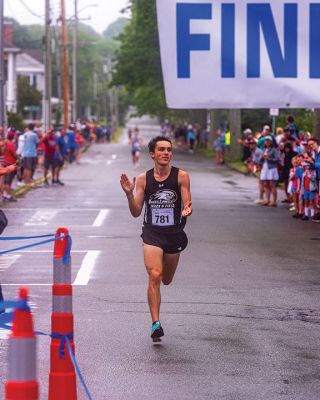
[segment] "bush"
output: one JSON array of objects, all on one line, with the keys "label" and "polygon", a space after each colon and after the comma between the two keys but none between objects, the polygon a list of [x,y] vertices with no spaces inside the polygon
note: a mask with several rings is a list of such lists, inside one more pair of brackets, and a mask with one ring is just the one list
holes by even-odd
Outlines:
[{"label": "bush", "polygon": [[24,127],[24,121],[22,116],[18,113],[9,112],[7,113],[8,123],[8,127],[15,127],[17,130],[22,131],[23,131]]}]

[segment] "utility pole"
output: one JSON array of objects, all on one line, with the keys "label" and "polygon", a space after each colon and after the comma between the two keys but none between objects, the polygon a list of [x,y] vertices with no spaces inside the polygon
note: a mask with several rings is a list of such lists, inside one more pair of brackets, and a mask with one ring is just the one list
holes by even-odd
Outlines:
[{"label": "utility pole", "polygon": [[4,128],[5,128],[6,119],[5,116],[5,110],[6,108],[4,90],[5,81],[4,60],[4,0],[0,0],[0,126]]},{"label": "utility pole", "polygon": [[45,85],[44,108],[43,113],[44,111],[44,125],[46,132],[51,126],[52,121],[51,104],[51,92],[52,94],[51,87],[51,34],[50,27],[51,23],[50,16],[50,0],[46,0],[45,7]]},{"label": "utility pole", "polygon": [[230,153],[229,158],[230,156],[230,161],[237,161],[241,159],[241,154],[242,152],[241,147],[238,142],[238,139],[242,138],[241,137],[241,110],[239,109],[230,109],[229,112],[229,127],[231,134],[231,138]]},{"label": "utility pole", "polygon": [[115,122],[115,129],[117,130],[119,126],[119,91],[118,87],[115,87],[114,96],[114,104]]},{"label": "utility pole", "polygon": [[58,26],[57,29],[54,29],[55,41],[55,60],[57,77],[56,78],[57,81],[56,88],[58,100],[58,114],[56,118],[56,123],[60,124],[61,116],[61,110],[62,90],[61,69],[61,50],[60,31]]},{"label": "utility pole", "polygon": [[77,97],[77,62],[78,40],[78,0],[74,0],[74,20],[73,41],[73,63],[72,68],[73,66],[72,77],[73,81],[72,85],[73,91],[73,111],[72,115],[73,121],[74,123],[77,119],[77,108],[78,104]]},{"label": "utility pole", "polygon": [[68,47],[67,49],[68,44],[67,29],[66,23],[65,8],[65,4],[64,0],[61,0],[61,22],[62,42],[62,46],[63,68],[63,95],[64,105],[63,103],[64,109],[64,127],[68,129],[69,121],[69,80],[68,57]]},{"label": "utility pole", "polygon": [[103,77],[103,90],[104,104],[105,124],[106,128],[108,125],[108,87],[107,89],[108,81],[108,61],[107,59],[103,59],[103,67],[102,65],[103,71],[102,73]]}]

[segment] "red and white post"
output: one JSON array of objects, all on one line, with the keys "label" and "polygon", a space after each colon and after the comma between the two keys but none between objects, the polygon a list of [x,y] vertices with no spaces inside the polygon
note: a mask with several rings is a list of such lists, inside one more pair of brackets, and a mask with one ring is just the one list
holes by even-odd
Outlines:
[{"label": "red and white post", "polygon": [[[15,309],[13,319],[12,332],[9,338],[8,361],[8,365],[7,380],[5,384],[5,400],[39,400],[39,386],[37,381],[36,360],[36,337],[34,333],[32,314],[26,304],[25,309]],[[28,288],[20,288],[19,293],[19,300],[27,301],[28,297]]]},{"label": "red and white post", "polygon": [[[71,262],[71,257],[67,262],[63,260],[68,244],[68,229],[64,228],[59,228],[56,233],[56,237],[62,237],[55,242],[54,249],[53,272],[53,285],[52,290],[53,300],[52,304],[51,329],[52,334],[65,335],[73,334],[74,330],[74,322],[72,308]],[[74,368],[65,342],[64,346],[64,358],[59,354],[61,339],[54,337],[51,339],[50,354],[49,394],[49,400],[77,400],[76,376]],[[75,353],[75,348],[73,338],[70,342],[73,353]]]}]

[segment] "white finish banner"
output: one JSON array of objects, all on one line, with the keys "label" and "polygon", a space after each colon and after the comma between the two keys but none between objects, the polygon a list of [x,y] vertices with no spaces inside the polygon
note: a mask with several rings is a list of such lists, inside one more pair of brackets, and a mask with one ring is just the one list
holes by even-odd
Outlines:
[{"label": "white finish banner", "polygon": [[171,108],[284,108],[289,107],[320,108],[320,0],[236,0],[183,0],[157,0],[157,9],[163,74],[167,104]]}]

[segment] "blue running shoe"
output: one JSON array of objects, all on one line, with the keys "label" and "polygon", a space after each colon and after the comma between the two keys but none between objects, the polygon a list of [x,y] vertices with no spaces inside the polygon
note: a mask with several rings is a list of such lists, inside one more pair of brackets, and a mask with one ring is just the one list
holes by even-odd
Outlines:
[{"label": "blue running shoe", "polygon": [[164,336],[164,332],[162,327],[160,321],[157,321],[152,324],[151,334],[151,338],[152,338],[154,342],[159,342],[161,341],[161,337]]}]

